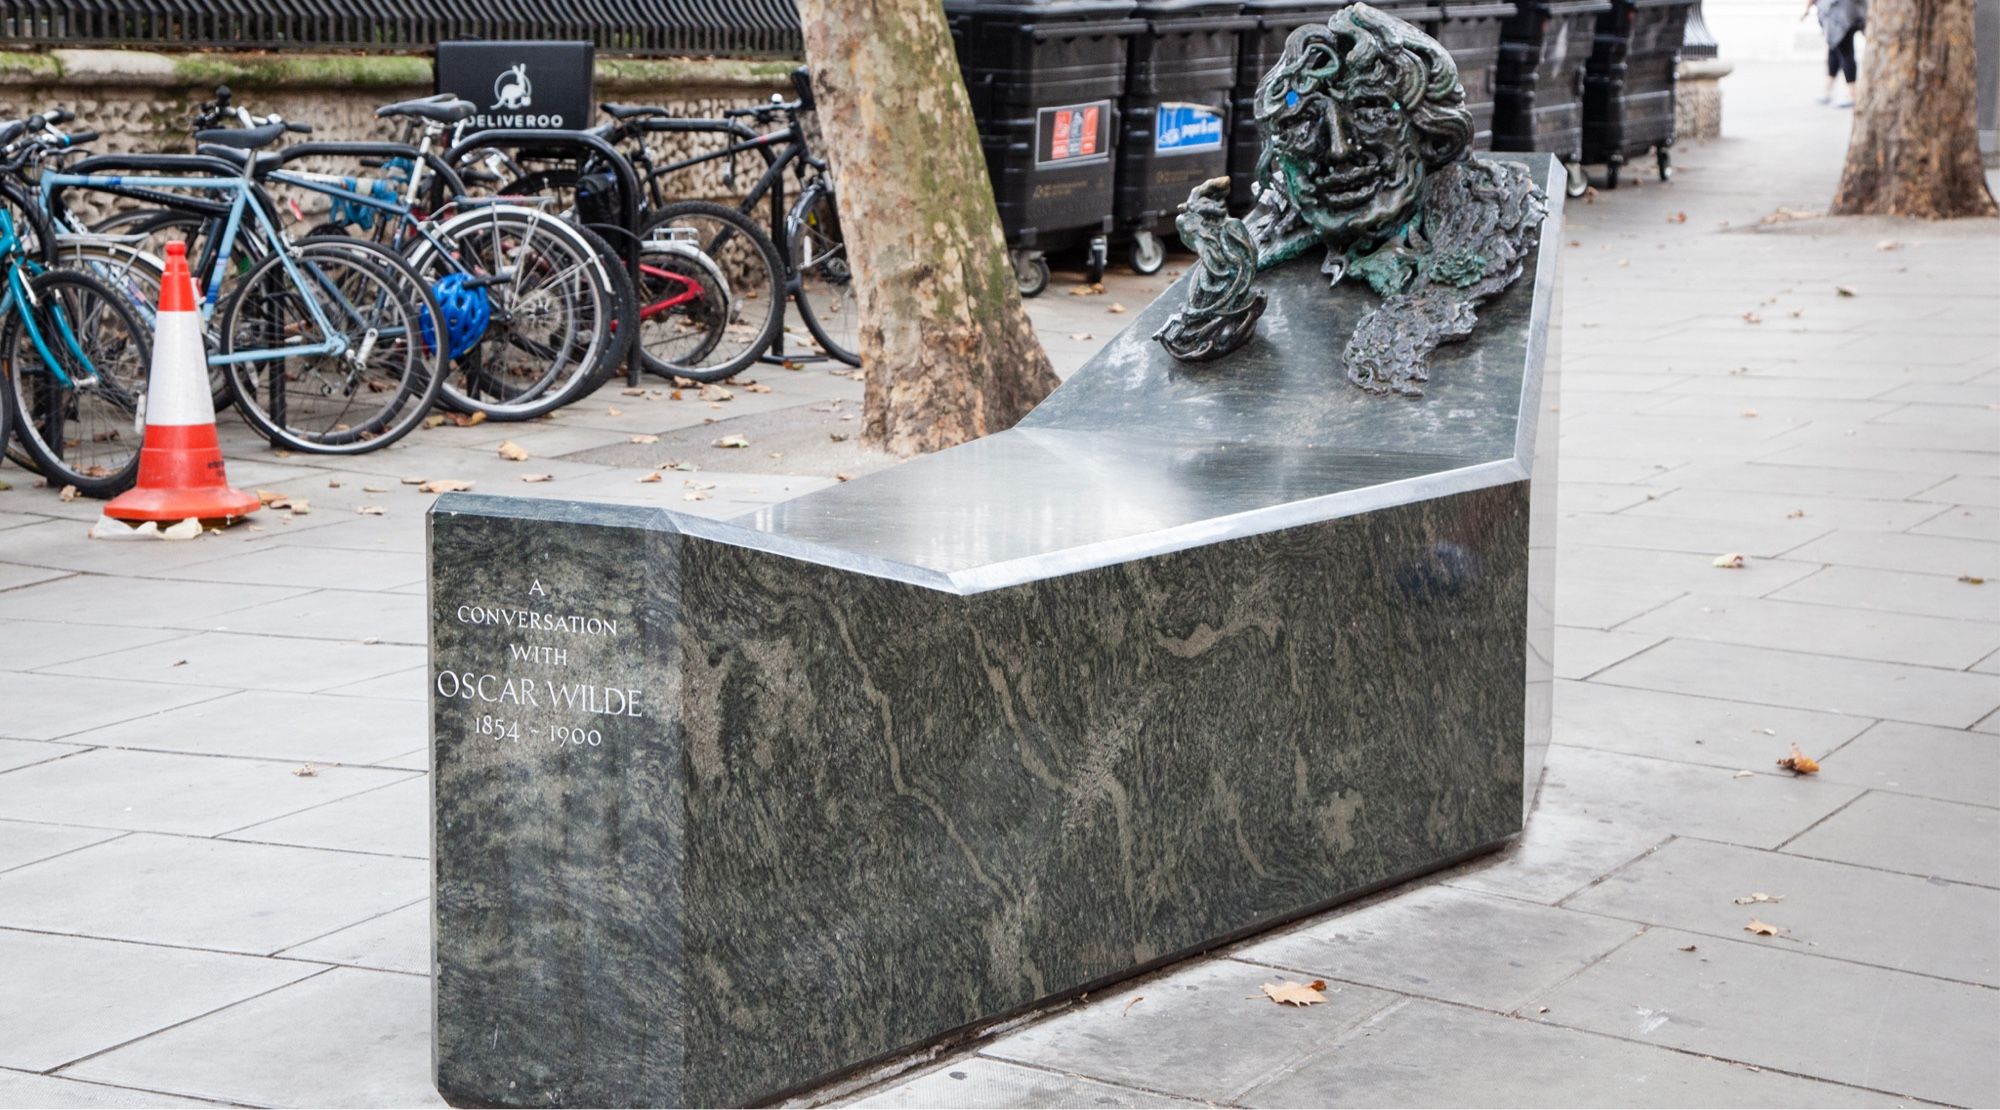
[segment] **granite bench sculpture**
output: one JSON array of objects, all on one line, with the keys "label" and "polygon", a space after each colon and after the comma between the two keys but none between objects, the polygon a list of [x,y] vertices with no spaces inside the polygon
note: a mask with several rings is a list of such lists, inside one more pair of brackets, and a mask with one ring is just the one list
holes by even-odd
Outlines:
[{"label": "granite bench sculpture", "polygon": [[[1419,186],[1390,220],[1272,258],[1273,223],[1192,206],[1204,262],[1012,430],[722,523],[649,508],[452,494],[438,500],[430,521],[436,1083],[454,1103],[522,1106],[728,1105],[765,1101],[848,1070],[1121,978],[1501,845],[1518,832],[1548,732],[1553,554],[1555,215],[1534,240],[1536,195],[1561,196],[1562,169],[1552,158],[1469,159],[1462,140],[1420,154],[1419,178],[1513,182],[1514,229],[1476,265],[1427,253],[1459,211]],[[1376,113],[1375,90],[1341,85],[1340,66],[1423,77],[1423,113],[1449,113],[1448,56],[1358,5],[1302,40],[1266,83],[1310,156],[1338,164],[1293,182],[1363,181],[1365,144],[1348,111]],[[1388,316],[1409,324],[1389,361],[1351,358],[1361,322]],[[1252,303],[1257,313],[1210,332],[1232,346],[1191,362],[1200,312]],[[1154,343],[1179,312],[1188,345]]]}]

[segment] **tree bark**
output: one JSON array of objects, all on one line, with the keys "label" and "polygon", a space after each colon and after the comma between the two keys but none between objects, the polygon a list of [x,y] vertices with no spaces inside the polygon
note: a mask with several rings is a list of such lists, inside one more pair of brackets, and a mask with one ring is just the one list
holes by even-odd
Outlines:
[{"label": "tree bark", "polygon": [[1022,306],[944,13],[937,0],[800,0],[800,8],[821,133],[836,185],[842,230],[854,273],[860,323],[859,348],[865,375],[865,441],[903,456],[949,447],[1011,426],[1054,388],[1058,381]]},{"label": "tree bark", "polygon": [[1973,0],[1872,0],[1865,32],[1866,58],[1843,175],[1829,210],[1832,214],[1909,216],[1933,219],[1996,215],[1996,203],[1986,184],[1976,131],[1976,68]]}]

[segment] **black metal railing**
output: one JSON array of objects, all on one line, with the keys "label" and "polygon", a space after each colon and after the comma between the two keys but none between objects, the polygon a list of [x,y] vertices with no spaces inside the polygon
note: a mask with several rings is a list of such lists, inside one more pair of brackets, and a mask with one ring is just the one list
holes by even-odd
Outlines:
[{"label": "black metal railing", "polygon": [[0,44],[75,47],[167,47],[200,49],[426,51],[439,41],[455,39],[588,39],[601,53],[627,55],[797,56],[801,47],[795,0],[0,0]]}]

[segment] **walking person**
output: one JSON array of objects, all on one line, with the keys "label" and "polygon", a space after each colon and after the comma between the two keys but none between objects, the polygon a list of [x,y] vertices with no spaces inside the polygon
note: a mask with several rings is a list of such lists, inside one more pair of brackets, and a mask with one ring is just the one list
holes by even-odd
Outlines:
[{"label": "walking person", "polygon": [[[1851,109],[1855,103],[1857,68],[1855,36],[1865,30],[1866,0],[1808,0],[1801,20],[1817,7],[1819,20],[1828,45],[1827,58],[1828,73],[1825,90],[1818,102]],[[1846,89],[1844,98],[1836,104],[1833,100],[1835,77],[1844,77]]]}]

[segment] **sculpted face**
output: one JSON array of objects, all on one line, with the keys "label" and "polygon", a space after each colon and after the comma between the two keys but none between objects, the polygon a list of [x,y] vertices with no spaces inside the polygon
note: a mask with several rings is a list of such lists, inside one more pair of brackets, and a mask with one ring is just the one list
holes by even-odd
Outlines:
[{"label": "sculpted face", "polygon": [[1416,205],[1425,169],[1411,119],[1375,66],[1356,66],[1356,51],[1341,59],[1329,42],[1312,42],[1284,75],[1283,104],[1267,124],[1273,159],[1302,215],[1324,238],[1366,237],[1399,224]]},{"label": "sculpted face", "polygon": [[1281,58],[1259,86],[1255,113],[1266,134],[1268,166],[1300,219],[1331,247],[1365,241],[1393,231],[1415,211],[1427,174],[1461,156],[1471,136],[1470,120],[1449,54],[1414,29],[1361,4],[1338,13],[1327,25],[1302,27],[1292,34]]}]

